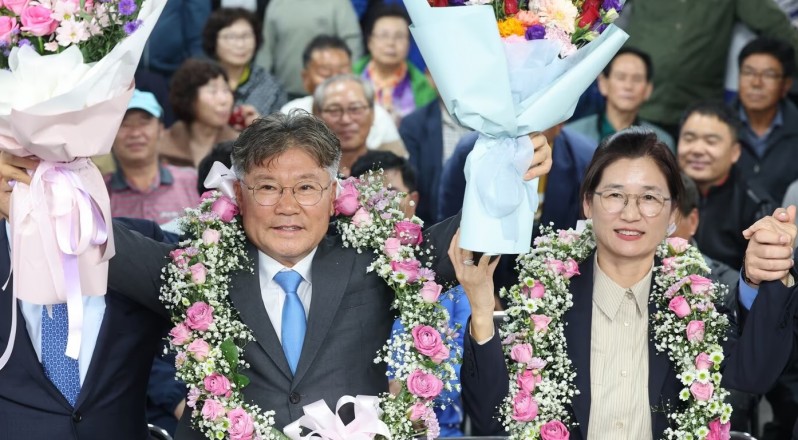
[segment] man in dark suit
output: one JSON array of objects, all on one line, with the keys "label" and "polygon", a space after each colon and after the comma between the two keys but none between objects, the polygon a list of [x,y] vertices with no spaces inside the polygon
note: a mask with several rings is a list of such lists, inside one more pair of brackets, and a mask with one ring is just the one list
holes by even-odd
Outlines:
[{"label": "man in dark suit", "polygon": [[[5,323],[9,316],[16,313],[15,340],[9,361],[0,373],[0,439],[16,439],[103,440],[111,438],[119,440],[140,440],[149,438],[145,413],[146,390],[151,365],[165,327],[162,320],[146,308],[111,290],[106,296],[85,298],[83,340],[79,360],[73,362],[75,379],[79,379],[79,386],[70,392],[61,391],[58,379],[51,379],[51,369],[43,358],[50,359],[46,353],[49,339],[44,336],[43,321],[50,318],[42,315],[42,306],[19,301],[15,308],[12,303],[12,283],[10,280],[0,296],[0,315]],[[4,281],[9,278],[10,261],[6,222],[0,220],[0,278]],[[164,239],[157,224],[148,221],[127,219],[120,222],[148,237],[160,240]],[[9,192],[1,192],[0,197],[0,212],[7,218]],[[8,327],[4,324],[0,334],[0,348],[8,347]],[[63,349],[54,353],[63,355]]]}]

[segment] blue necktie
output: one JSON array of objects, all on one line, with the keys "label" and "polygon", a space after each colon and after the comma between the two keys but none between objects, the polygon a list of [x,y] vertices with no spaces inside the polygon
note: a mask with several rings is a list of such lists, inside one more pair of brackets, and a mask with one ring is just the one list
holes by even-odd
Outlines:
[{"label": "blue necktie", "polygon": [[289,365],[292,373],[295,373],[302,349],[306,330],[306,318],[304,308],[298,296],[297,291],[298,287],[302,280],[301,275],[293,270],[289,270],[280,272],[273,277],[277,284],[285,291],[286,296],[282,311],[282,320],[281,337],[283,350]]},{"label": "blue necktie", "polygon": [[42,343],[41,362],[47,376],[74,408],[81,387],[78,361],[65,355],[68,333],[67,304],[54,304],[52,308],[52,317],[48,316],[47,306],[42,306]]}]

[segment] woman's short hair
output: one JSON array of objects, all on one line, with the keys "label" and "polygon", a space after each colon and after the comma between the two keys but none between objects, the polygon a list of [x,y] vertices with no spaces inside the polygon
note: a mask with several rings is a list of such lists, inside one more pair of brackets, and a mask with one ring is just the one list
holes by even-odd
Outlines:
[{"label": "woman's short hair", "polygon": [[210,14],[203,30],[202,37],[202,46],[206,55],[214,59],[219,60],[216,51],[219,32],[223,29],[230,26],[239,20],[244,20],[249,23],[254,33],[256,45],[253,54],[257,53],[263,42],[262,29],[261,21],[255,14],[248,10],[243,8],[220,8]]},{"label": "woman's short hair", "polygon": [[183,63],[174,74],[170,83],[169,101],[172,106],[177,119],[188,124],[192,123],[196,118],[196,104],[199,89],[210,81],[222,77],[227,84],[228,77],[224,69],[216,61],[194,58],[190,58]]},{"label": "woman's short hair", "polygon": [[684,189],[679,168],[675,156],[667,145],[660,141],[653,131],[639,127],[632,127],[621,131],[605,139],[596,150],[591,161],[586,170],[580,189],[579,198],[581,207],[583,201],[593,194],[601,180],[605,169],[619,160],[626,159],[648,158],[652,160],[661,172],[666,180],[671,200],[671,210],[676,209],[684,196]]}]

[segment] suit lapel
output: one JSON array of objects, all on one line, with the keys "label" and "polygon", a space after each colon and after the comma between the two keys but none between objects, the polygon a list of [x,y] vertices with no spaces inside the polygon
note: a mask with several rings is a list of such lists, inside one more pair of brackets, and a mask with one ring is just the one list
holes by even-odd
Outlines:
[{"label": "suit lapel", "polygon": [[592,311],[594,257],[592,253],[579,267],[580,275],[571,279],[570,288],[573,298],[573,305],[565,317],[565,335],[567,343],[567,350],[576,372],[575,385],[580,393],[572,398],[574,413],[582,433],[582,438],[587,438],[591,402],[590,377],[590,366]]},{"label": "suit lapel", "polygon": [[313,259],[311,274],[313,287],[312,298],[307,324],[307,329],[301,354],[294,379],[294,386],[299,383],[312,364],[318,351],[325,339],[330,333],[330,328],[335,317],[347,286],[349,277],[353,270],[362,270],[365,276],[365,268],[353,268],[355,252],[339,252],[340,246],[333,237],[327,236],[319,245]]},{"label": "suit lapel", "polygon": [[[649,316],[649,327],[648,331],[649,335],[648,353],[649,361],[649,377],[648,381],[649,395],[649,401],[652,408],[659,407],[661,403],[662,390],[666,377],[670,371],[671,367],[671,363],[666,353],[659,352],[655,346],[655,340],[654,331],[650,317],[658,311],[654,302],[649,300],[648,308]],[[656,269],[652,277],[651,289],[655,288]],[[661,266],[661,260],[655,257],[655,268]]]},{"label": "suit lapel", "polygon": [[246,247],[249,264],[243,269],[232,274],[229,290],[229,295],[235,308],[239,313],[243,322],[251,329],[257,342],[285,376],[290,379],[292,375],[279,340],[263,303],[259,278],[259,257],[256,247],[247,240]]}]

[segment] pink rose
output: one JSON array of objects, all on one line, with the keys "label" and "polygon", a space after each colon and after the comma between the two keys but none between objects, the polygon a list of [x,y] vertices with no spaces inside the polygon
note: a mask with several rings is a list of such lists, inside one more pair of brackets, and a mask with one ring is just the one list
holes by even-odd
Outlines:
[{"label": "pink rose", "polygon": [[681,254],[685,252],[689,247],[689,242],[683,238],[677,237],[670,237],[666,239],[666,243],[675,254]]},{"label": "pink rose", "polygon": [[540,430],[541,440],[569,440],[569,431],[567,427],[561,422],[557,420],[551,420],[541,426]]},{"label": "pink rose", "polygon": [[715,419],[709,423],[708,427],[710,432],[706,437],[706,440],[730,440],[730,422],[725,423],[721,423],[719,419]]},{"label": "pink rose", "polygon": [[213,307],[204,302],[200,301],[191,305],[186,312],[186,325],[193,330],[206,331],[214,321],[213,310]]},{"label": "pink rose", "polygon": [[578,263],[574,260],[570,258],[564,262],[563,275],[565,278],[570,279],[575,275],[579,275]]},{"label": "pink rose", "polygon": [[535,326],[535,331],[540,332],[545,332],[548,328],[549,323],[551,322],[551,318],[544,315],[540,315],[534,314],[530,316]]},{"label": "pink rose", "polygon": [[225,409],[223,405],[218,401],[214,399],[207,399],[203,404],[202,411],[201,411],[203,419],[211,421],[214,421],[225,415]]},{"label": "pink rose", "polygon": [[677,257],[667,257],[662,259],[662,265],[663,269],[666,273],[671,275],[675,273],[676,268],[678,267],[677,262]]},{"label": "pink rose", "polygon": [[694,398],[699,401],[708,401],[712,397],[714,390],[713,384],[711,382],[703,383],[696,381],[690,387],[690,391]]},{"label": "pink rose", "polygon": [[703,321],[699,320],[693,320],[688,323],[686,330],[687,337],[688,341],[693,342],[698,342],[703,341],[704,337],[705,329],[705,325]]},{"label": "pink rose", "polygon": [[531,288],[526,286],[523,288],[525,293],[531,298],[538,299],[542,298],[545,294],[545,288],[539,280],[535,280],[533,285]]},{"label": "pink rose", "polygon": [[192,387],[187,394],[187,401],[186,405],[192,408],[195,408],[196,404],[196,403],[201,395],[201,391],[197,388],[196,387]]},{"label": "pink rose", "polygon": [[173,345],[184,345],[190,339],[191,333],[190,329],[184,323],[180,323],[170,330],[169,334]]},{"label": "pink rose", "polygon": [[18,32],[19,26],[17,20],[14,18],[6,16],[0,16],[0,43],[4,43],[6,46],[11,45],[11,41],[12,37]]},{"label": "pink rose", "polygon": [[207,274],[207,270],[205,266],[201,263],[197,263],[189,267],[191,274],[191,278],[193,283],[200,285],[205,283]]},{"label": "pink rose", "polygon": [[546,361],[538,357],[534,357],[527,363],[527,367],[532,370],[534,374],[538,374],[538,371],[542,369],[547,365]]},{"label": "pink rose", "polygon": [[401,243],[398,238],[390,237],[385,240],[383,249],[385,254],[389,257],[393,257],[398,254],[401,247]]},{"label": "pink rose", "polygon": [[231,199],[223,195],[216,199],[211,206],[211,212],[217,214],[221,221],[228,223],[232,221],[239,212],[239,208]]},{"label": "pink rose", "polygon": [[443,383],[439,378],[432,374],[425,373],[420,370],[416,370],[410,374],[407,380],[407,386],[409,391],[415,396],[426,399],[431,399],[437,397],[441,392],[443,388]]},{"label": "pink rose", "polygon": [[513,409],[512,418],[519,422],[529,422],[535,419],[538,413],[538,405],[536,401],[530,393],[520,392],[513,398]]},{"label": "pink rose", "polygon": [[702,352],[696,357],[695,362],[696,369],[701,370],[708,370],[713,367],[713,363],[708,354]]},{"label": "pink rose", "polygon": [[678,318],[683,318],[691,313],[691,308],[687,300],[682,296],[675,296],[669,303],[669,309],[676,314]]},{"label": "pink rose", "polygon": [[416,325],[411,331],[414,341],[414,345],[418,352],[426,356],[432,356],[441,350],[443,346],[442,340],[438,331],[430,326],[422,325]]},{"label": "pink rose", "polygon": [[335,215],[339,215],[342,214],[346,216],[353,216],[360,206],[359,198],[360,194],[355,185],[355,179],[349,178],[340,183],[340,191],[334,202]]},{"label": "pink rose", "polygon": [[230,440],[252,440],[254,435],[254,424],[250,415],[243,408],[236,408],[228,412],[227,417],[229,424],[227,431],[230,437]]},{"label": "pink rose", "polygon": [[201,339],[196,339],[189,344],[186,349],[195,359],[201,362],[205,360],[209,354],[210,350],[209,344],[205,341]]},{"label": "pink rose", "polygon": [[397,272],[401,273],[405,275],[408,283],[414,283],[418,278],[418,274],[420,267],[420,261],[413,259],[409,260],[399,261],[391,261],[390,265],[393,272]]},{"label": "pink rose", "polygon": [[200,197],[201,197],[202,202],[203,201],[214,196],[216,193],[216,191],[214,190],[210,190],[203,192]]},{"label": "pink rose", "polygon": [[713,286],[712,281],[705,277],[698,275],[693,274],[688,276],[691,290],[694,294],[708,294],[711,290]]},{"label": "pink rose", "polygon": [[170,257],[175,265],[179,267],[183,267],[188,263],[188,259],[185,255],[186,251],[183,249],[175,249],[170,252]]},{"label": "pink rose", "polygon": [[579,234],[572,231],[566,230],[558,230],[558,237],[560,241],[566,244],[572,244],[579,238]]},{"label": "pink rose", "polygon": [[547,269],[555,274],[562,274],[565,270],[565,265],[562,261],[554,259],[548,259],[545,264]]},{"label": "pink rose", "polygon": [[28,4],[30,0],[3,0],[3,4],[15,14],[18,16],[22,15],[22,13]]},{"label": "pink rose", "polygon": [[48,35],[53,33],[58,26],[58,22],[51,17],[52,12],[51,10],[41,6],[30,6],[23,10],[20,19],[23,26],[21,29],[35,36],[39,37]]},{"label": "pink rose", "polygon": [[442,286],[438,284],[433,281],[426,281],[423,285],[419,292],[423,300],[428,303],[433,303],[437,302],[442,291]]},{"label": "pink rose", "polygon": [[439,365],[450,357],[450,351],[448,347],[444,345],[442,345],[440,350],[434,354],[430,357],[433,362],[434,363]]},{"label": "pink rose", "polygon": [[368,211],[363,208],[359,208],[355,213],[352,218],[352,223],[357,227],[365,227],[371,225],[373,222],[371,216]]},{"label": "pink rose", "polygon": [[412,421],[417,421],[423,418],[427,411],[427,406],[422,402],[418,401],[412,405],[410,409],[410,413],[409,418]]},{"label": "pink rose", "polygon": [[395,234],[403,245],[417,245],[422,243],[423,237],[421,230],[421,226],[410,221],[403,220],[396,223],[394,229]]},{"label": "pink rose", "polygon": [[531,370],[527,369],[517,374],[516,380],[517,384],[522,392],[529,393],[533,393],[536,387],[536,385],[542,381],[542,377],[536,374]]},{"label": "pink rose", "polygon": [[229,380],[224,376],[215,372],[205,377],[204,381],[203,381],[205,389],[210,393],[217,396],[225,396],[231,392],[231,388]]},{"label": "pink rose", "polygon": [[202,238],[204,245],[210,245],[218,243],[221,237],[221,232],[213,228],[209,228],[203,231]]},{"label": "pink rose", "polygon": [[517,344],[511,348],[511,358],[519,363],[526,364],[530,362],[533,357],[533,348],[531,344],[526,343],[522,344]]}]

